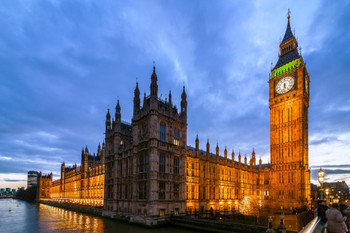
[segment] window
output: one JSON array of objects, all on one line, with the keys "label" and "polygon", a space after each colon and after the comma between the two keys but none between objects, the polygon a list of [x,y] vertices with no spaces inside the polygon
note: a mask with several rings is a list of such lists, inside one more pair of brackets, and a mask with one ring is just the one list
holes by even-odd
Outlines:
[{"label": "window", "polygon": [[141,129],[141,134],[142,138],[145,138],[147,134],[147,126],[148,125],[144,124]]},{"label": "window", "polygon": [[174,184],[174,199],[177,200],[179,199],[179,194],[180,184]]},{"label": "window", "polygon": [[174,160],[174,174],[179,174],[179,157],[175,157]]},{"label": "window", "polygon": [[146,152],[144,155],[140,155],[139,158],[139,170],[140,174],[142,172],[147,172],[148,164],[148,156]]},{"label": "window", "polygon": [[164,216],[165,214],[165,209],[160,209],[159,212],[159,216]]},{"label": "window", "polygon": [[180,132],[178,128],[174,128],[174,142],[173,140],[174,145],[175,145],[179,146],[180,142]]},{"label": "window", "polygon": [[159,137],[160,141],[165,142],[166,142],[166,124],[164,123],[160,123],[160,132],[159,130],[160,135]]},{"label": "window", "polygon": [[147,199],[147,182],[140,182],[139,185],[139,199]]},{"label": "window", "polygon": [[159,159],[159,172],[161,173],[165,173],[165,166],[166,158],[164,154],[160,154]]},{"label": "window", "polygon": [[165,182],[159,182],[159,200],[165,200]]},{"label": "window", "polygon": [[124,191],[125,197],[123,198],[128,199],[128,185],[125,185],[125,191],[124,189],[125,193]]}]

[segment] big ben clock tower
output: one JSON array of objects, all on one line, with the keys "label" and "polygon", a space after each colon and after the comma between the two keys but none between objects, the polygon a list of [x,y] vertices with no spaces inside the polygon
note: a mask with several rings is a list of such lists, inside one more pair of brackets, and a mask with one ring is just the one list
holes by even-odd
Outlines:
[{"label": "big ben clock tower", "polygon": [[310,176],[308,152],[308,118],[309,96],[309,75],[302,57],[298,50],[298,44],[290,26],[290,16],[288,11],[288,20],[286,32],[280,45],[279,58],[275,66],[271,71],[269,79],[269,97],[270,119],[270,142],[271,164],[271,193],[278,209],[287,210],[307,205],[310,199]]}]

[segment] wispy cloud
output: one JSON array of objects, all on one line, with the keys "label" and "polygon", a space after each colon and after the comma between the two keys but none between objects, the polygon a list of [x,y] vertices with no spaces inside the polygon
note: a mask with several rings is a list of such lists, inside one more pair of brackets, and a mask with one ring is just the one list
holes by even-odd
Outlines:
[{"label": "wispy cloud", "polygon": [[59,162],[79,163],[81,148],[87,145],[92,152],[103,139],[105,113],[108,105],[113,109],[118,95],[122,108],[122,119],[131,121],[133,92],[137,76],[140,90],[148,93],[153,60],[155,60],[160,94],[164,97],[171,88],[174,103],[179,106],[184,81],[188,95],[188,143],[193,145],[197,131],[203,149],[208,136],[213,150],[218,141],[221,153],[225,147],[250,156],[253,146],[266,163],[269,158],[269,115],[267,82],[271,62],[277,62],[279,40],[285,32],[287,8],[292,8],[291,23],[296,32],[311,79],[311,95],[309,112],[310,164],[350,164],[349,144],[350,120],[349,102],[350,68],[348,60],[350,35],[349,16],[350,7],[347,1],[328,2],[310,1],[231,2],[227,1],[166,1],[104,2],[93,0],[89,1],[0,1],[0,87],[0,169],[2,173],[14,172],[23,174],[32,169],[59,174]]}]

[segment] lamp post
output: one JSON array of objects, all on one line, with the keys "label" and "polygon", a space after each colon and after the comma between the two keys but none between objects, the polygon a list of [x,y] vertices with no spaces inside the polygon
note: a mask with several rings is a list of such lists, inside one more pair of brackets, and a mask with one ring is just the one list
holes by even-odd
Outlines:
[{"label": "lamp post", "polygon": [[322,169],[321,167],[320,170],[318,172],[318,180],[320,184],[320,199],[323,200],[323,186],[325,173]]}]

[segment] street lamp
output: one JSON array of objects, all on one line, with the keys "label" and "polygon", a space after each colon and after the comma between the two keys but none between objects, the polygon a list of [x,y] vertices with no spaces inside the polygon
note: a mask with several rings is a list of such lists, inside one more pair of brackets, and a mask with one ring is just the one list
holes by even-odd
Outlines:
[{"label": "street lamp", "polygon": [[320,170],[318,172],[318,180],[320,184],[320,199],[323,200],[323,186],[325,173],[322,169],[321,167]]}]

